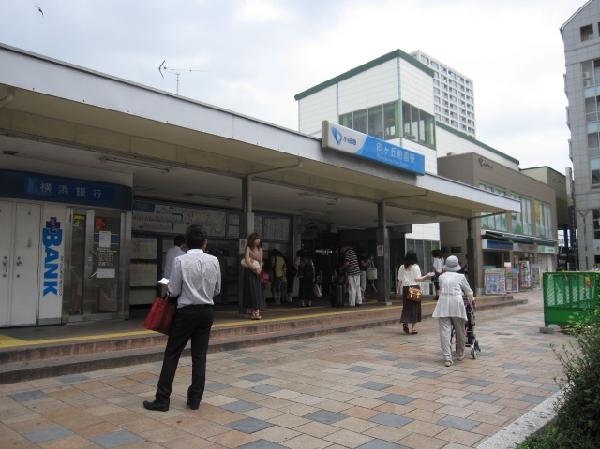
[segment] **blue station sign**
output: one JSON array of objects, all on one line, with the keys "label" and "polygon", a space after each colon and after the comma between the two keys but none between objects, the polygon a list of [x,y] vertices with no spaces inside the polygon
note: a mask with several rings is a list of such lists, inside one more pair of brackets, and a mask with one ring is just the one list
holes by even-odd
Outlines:
[{"label": "blue station sign", "polygon": [[354,154],[360,157],[374,161],[420,175],[425,175],[425,158],[423,154],[417,153],[390,143],[385,140],[367,135],[335,123],[324,121],[322,133],[322,147],[329,148],[342,152]]}]

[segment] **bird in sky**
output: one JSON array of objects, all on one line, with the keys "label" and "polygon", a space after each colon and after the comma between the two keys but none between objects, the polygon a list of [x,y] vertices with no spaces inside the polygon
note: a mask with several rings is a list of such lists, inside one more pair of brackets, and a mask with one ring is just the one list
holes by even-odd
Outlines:
[{"label": "bird in sky", "polygon": [[36,4],[36,8],[38,12],[43,16],[41,17],[44,17],[44,13],[40,6],[37,6]]}]

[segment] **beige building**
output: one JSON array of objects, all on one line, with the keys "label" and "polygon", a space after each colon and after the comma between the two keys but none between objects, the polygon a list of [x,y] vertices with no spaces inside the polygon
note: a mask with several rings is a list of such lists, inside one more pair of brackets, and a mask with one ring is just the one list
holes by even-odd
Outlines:
[{"label": "beige building", "polygon": [[501,196],[508,196],[521,202],[521,212],[483,216],[479,219],[472,220],[472,249],[469,249],[467,224],[463,222],[445,223],[441,225],[441,234],[442,246],[450,253],[456,254],[464,261],[470,250],[477,272],[470,274],[479,294],[485,291],[485,270],[489,268],[505,268],[505,264],[510,263],[512,268],[517,269],[522,265],[529,267],[529,273],[519,273],[520,288],[527,288],[536,285],[542,272],[555,270],[558,250],[557,243],[556,192],[552,187],[476,153],[466,153],[446,156],[438,158],[438,171],[441,176],[464,182]]}]

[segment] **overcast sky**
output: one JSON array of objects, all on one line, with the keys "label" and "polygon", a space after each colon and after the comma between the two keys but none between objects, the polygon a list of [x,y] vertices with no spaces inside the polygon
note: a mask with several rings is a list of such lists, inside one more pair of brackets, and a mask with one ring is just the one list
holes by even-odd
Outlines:
[{"label": "overcast sky", "polygon": [[175,77],[169,73],[163,81],[156,68],[164,58],[169,67],[194,69],[203,71],[181,73],[180,94],[297,130],[297,106],[292,95],[397,48],[408,52],[421,49],[474,80],[475,116],[478,139],[520,160],[521,167],[549,165],[561,172],[569,165],[565,108],[567,100],[563,91],[564,62],[560,26],[586,1],[576,0],[211,0],[0,0],[1,21],[0,42],[165,90],[175,92]]}]

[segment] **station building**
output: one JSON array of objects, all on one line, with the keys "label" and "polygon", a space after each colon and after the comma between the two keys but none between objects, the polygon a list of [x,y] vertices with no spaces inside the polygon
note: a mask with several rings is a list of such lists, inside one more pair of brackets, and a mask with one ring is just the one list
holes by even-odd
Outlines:
[{"label": "station building", "polygon": [[[521,173],[518,160],[476,139],[472,133],[463,132],[436,119],[435,98],[437,73],[422,62],[430,61],[409,55],[401,50],[395,50],[316,85],[294,96],[298,103],[299,131],[321,137],[320,120],[335,122],[424,155],[426,172],[466,183],[494,194],[511,198],[519,202],[519,209],[513,213],[486,216],[478,220],[441,223],[414,224],[397,251],[392,241],[394,271],[403,259],[397,256],[409,250],[416,252],[421,268],[427,270],[432,268],[431,250],[441,248],[443,253],[457,255],[464,264],[468,256],[472,284],[478,293],[486,292],[485,269],[503,269],[508,262],[513,268],[526,261],[537,270],[537,280],[542,272],[555,269],[558,251],[557,244],[556,193],[552,188]],[[523,288],[531,288],[531,275],[522,271]],[[420,198],[416,197],[412,200],[413,207],[419,207]]]},{"label": "station building", "polygon": [[[472,219],[482,214],[518,211],[518,202],[436,175],[437,159],[430,157],[431,125],[426,123],[432,108],[416,97],[406,106],[426,122],[416,121],[415,137],[388,148],[424,161],[421,169],[401,167],[388,161],[347,152],[325,139],[265,122],[247,116],[26,51],[0,44],[0,253],[0,326],[41,325],[127,317],[132,306],[151,303],[156,293],[156,280],[161,277],[164,254],[175,236],[192,223],[202,224],[209,235],[209,248],[221,261],[224,289],[220,302],[240,302],[240,255],[249,231],[261,231],[266,251],[277,247],[290,258],[302,247],[325,258],[322,271],[338,242],[360,238],[369,241],[376,248],[381,303],[388,303],[392,285],[391,240],[404,241],[417,225]],[[431,82],[420,75],[424,71],[409,64],[415,71],[416,83]],[[401,126],[397,113],[395,127]],[[375,146],[387,143],[376,139]]]}]

